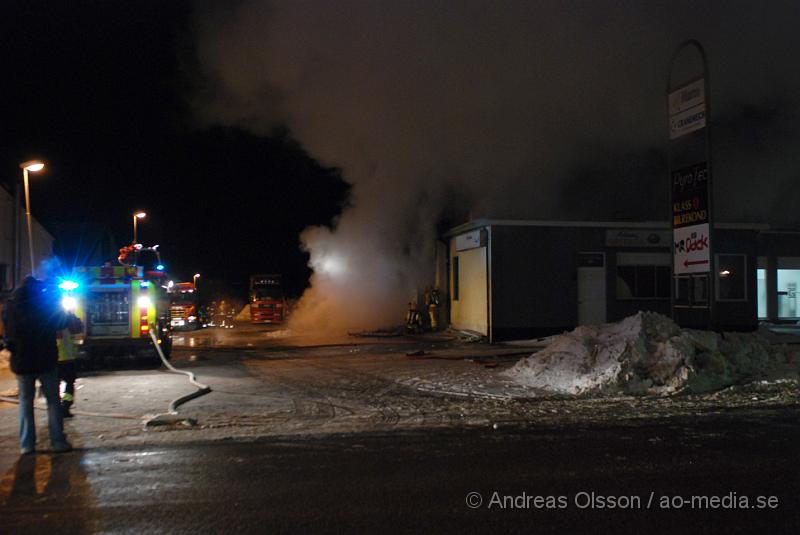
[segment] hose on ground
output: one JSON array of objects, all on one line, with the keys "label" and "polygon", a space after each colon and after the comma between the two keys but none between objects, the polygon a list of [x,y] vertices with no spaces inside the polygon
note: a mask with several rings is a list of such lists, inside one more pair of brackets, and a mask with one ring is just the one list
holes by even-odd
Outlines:
[{"label": "hose on ground", "polygon": [[149,419],[145,425],[150,425],[160,417],[168,415],[174,416],[178,414],[177,408],[181,405],[191,400],[209,393],[212,391],[209,386],[198,382],[194,373],[189,371],[180,370],[171,365],[165,356],[156,336],[154,329],[150,328],[149,334],[155,348],[163,364],[170,372],[180,374],[186,375],[190,383],[197,387],[196,391],[187,395],[177,398],[170,403],[167,413],[158,414]]},{"label": "hose on ground", "polygon": [[[176,368],[167,360],[153,330],[151,328],[150,335],[157,353],[165,367],[171,372],[186,375],[190,383],[197,387],[196,391],[171,401],[167,412],[158,414],[147,418],[145,425],[153,425],[159,417],[168,416],[174,416],[178,414],[177,408],[181,405],[191,400],[207,394],[212,391],[209,386],[198,382],[194,373]],[[74,410],[71,412],[77,415],[126,419],[142,420],[142,416],[114,413],[98,413],[86,411]],[[15,404],[19,404],[18,398],[12,397],[0,396],[0,402],[6,402]],[[46,408],[46,405],[36,404],[37,408]]]},{"label": "hose on ground", "polygon": [[[122,419],[141,420],[143,416],[120,413],[100,413],[88,411],[76,410],[72,409],[70,412],[75,415],[86,416],[111,418]],[[12,397],[0,396],[0,402],[5,402],[15,404],[19,404],[19,399],[16,397]],[[47,408],[46,404],[40,403],[35,403],[34,406],[38,409],[46,410]]]}]

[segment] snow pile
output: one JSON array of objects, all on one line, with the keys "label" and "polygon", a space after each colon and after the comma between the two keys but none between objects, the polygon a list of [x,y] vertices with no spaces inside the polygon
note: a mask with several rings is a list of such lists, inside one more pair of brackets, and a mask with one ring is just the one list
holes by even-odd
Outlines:
[{"label": "snow pile", "polygon": [[251,313],[250,304],[246,304],[242,309],[235,317],[235,321],[243,322],[247,322],[251,321]]},{"label": "snow pile", "polygon": [[774,346],[758,334],[726,333],[722,335],[713,332],[682,330],[671,319],[655,313],[640,312],[617,323],[578,327],[574,331],[553,337],[546,348],[520,361],[504,374],[518,383],[555,393],[575,395],[589,393],[668,394],[687,388],[692,391],[707,391],[761,376],[787,361],[783,348]]}]

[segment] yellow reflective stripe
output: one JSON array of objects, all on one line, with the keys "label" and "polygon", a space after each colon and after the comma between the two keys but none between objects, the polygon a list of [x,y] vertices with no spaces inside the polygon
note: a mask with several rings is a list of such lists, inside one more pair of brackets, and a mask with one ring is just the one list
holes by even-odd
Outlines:
[{"label": "yellow reflective stripe", "polygon": [[62,395],[61,399],[64,401],[74,401],[74,396],[71,394],[64,392]]},{"label": "yellow reflective stripe", "polygon": [[140,338],[139,325],[140,310],[138,304],[138,291],[139,281],[134,280],[129,284],[131,285],[130,300],[130,333],[132,338]]},{"label": "yellow reflective stripe", "polygon": [[[151,301],[151,305],[148,309],[148,325],[153,326],[156,322],[156,308],[158,297],[156,290],[153,283],[151,282],[148,293]],[[158,335],[160,333],[155,333]]]}]

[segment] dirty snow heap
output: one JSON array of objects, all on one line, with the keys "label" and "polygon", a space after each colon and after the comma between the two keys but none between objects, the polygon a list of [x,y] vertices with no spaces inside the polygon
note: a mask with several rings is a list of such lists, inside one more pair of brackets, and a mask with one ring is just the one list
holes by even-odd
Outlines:
[{"label": "dirty snow heap", "polygon": [[787,355],[784,347],[771,345],[766,339],[755,333],[718,333],[681,329],[669,318],[655,313],[640,312],[617,323],[592,326],[580,326],[571,332],[553,337],[545,349],[521,360],[504,374],[518,383],[553,393],[574,395],[591,393],[669,394],[684,390],[696,392],[713,390],[743,381],[761,378],[787,364]]}]

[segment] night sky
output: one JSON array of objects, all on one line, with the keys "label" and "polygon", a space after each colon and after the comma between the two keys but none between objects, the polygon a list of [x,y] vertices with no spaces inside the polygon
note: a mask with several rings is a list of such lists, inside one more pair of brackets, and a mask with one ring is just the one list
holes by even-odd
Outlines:
[{"label": "night sky", "polygon": [[118,248],[132,239],[131,212],[144,209],[150,215],[139,225],[139,240],[146,245],[160,244],[163,260],[172,275],[184,281],[197,271],[205,278],[244,283],[250,273],[284,272],[289,291],[297,295],[308,282],[307,255],[299,249],[298,233],[308,225],[328,225],[346,201],[349,187],[337,169],[322,166],[309,156],[286,128],[277,125],[266,135],[255,135],[238,128],[197,123],[191,108],[196,74],[190,29],[193,5],[185,1],[5,1],[0,26],[4,78],[0,111],[0,178],[7,187],[20,177],[19,162],[38,157],[47,162],[46,171],[31,178],[33,214],[57,237],[56,249],[69,263],[82,264],[101,236],[111,235]]},{"label": "night sky", "polygon": [[160,244],[165,264],[179,280],[199,271],[205,280],[222,279],[244,286],[249,273],[282,272],[295,296],[311,284],[292,317],[345,328],[392,324],[418,289],[432,283],[437,232],[470,218],[632,221],[668,219],[666,82],[668,61],[678,44],[692,37],[703,43],[709,58],[715,220],[742,223],[765,222],[777,229],[800,229],[800,71],[796,67],[800,5],[795,1],[674,0],[670,2],[632,0],[552,1],[383,1],[203,0],[149,1],[25,0],[5,2],[0,27],[4,80],[0,109],[0,179],[7,183],[20,177],[19,162],[35,157],[47,160],[47,172],[33,180],[33,212],[58,238],[57,251],[78,265],[108,229],[119,247],[131,241],[131,212],[147,210],[139,241]]}]

